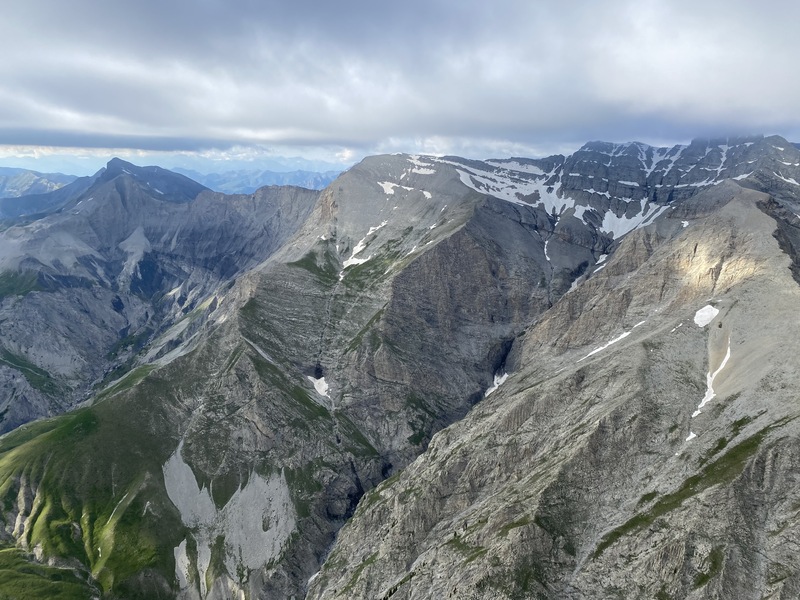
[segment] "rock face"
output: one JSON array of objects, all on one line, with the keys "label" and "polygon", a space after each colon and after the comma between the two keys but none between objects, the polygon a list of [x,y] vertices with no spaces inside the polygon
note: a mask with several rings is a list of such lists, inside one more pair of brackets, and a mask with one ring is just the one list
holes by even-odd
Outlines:
[{"label": "rock face", "polygon": [[370,157],[321,191],[266,187],[249,196],[222,197],[167,171],[114,161],[59,211],[3,231],[0,261],[19,291],[2,300],[6,406],[18,423],[69,406],[41,382],[83,391],[107,369],[118,366],[77,411],[17,428],[0,440],[0,489],[3,542],[75,573],[84,596],[212,598],[623,597],[795,597],[798,583],[790,549],[797,538],[792,353],[797,268],[800,151],[779,137],[695,142],[671,149],[590,142],[572,157],[479,161],[399,155]]},{"label": "rock face", "polygon": [[793,474],[798,466],[796,386],[791,346],[800,291],[789,270],[791,261],[773,235],[778,225],[768,214],[769,196],[727,183],[701,193],[665,219],[627,236],[604,268],[563,299],[517,342],[513,373],[505,384],[460,422],[435,435],[425,453],[397,477],[368,494],[344,529],[309,593],[308,598],[528,598],[707,598],[796,597],[800,578],[792,547],[797,535],[798,490]]}]

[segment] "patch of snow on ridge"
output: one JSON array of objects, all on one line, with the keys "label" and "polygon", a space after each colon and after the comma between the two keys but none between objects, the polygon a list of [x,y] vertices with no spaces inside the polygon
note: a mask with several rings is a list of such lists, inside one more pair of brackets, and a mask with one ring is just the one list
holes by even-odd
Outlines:
[{"label": "patch of snow on ridge", "polygon": [[576,362],[580,362],[618,342],[630,335],[632,331],[628,331],[622,333],[622,334],[608,342],[604,345],[595,349],[582,358]]},{"label": "patch of snow on ridge", "polygon": [[540,168],[534,165],[524,164],[511,160],[513,161],[487,161],[487,164],[496,167],[536,175],[545,175],[545,172]]},{"label": "patch of snow on ridge", "polygon": [[[224,560],[228,573],[235,574],[242,568],[251,571],[258,569],[278,557],[296,526],[296,514],[284,473],[274,474],[266,479],[254,472],[250,473],[247,484],[237,490],[223,508],[218,509],[211,498],[210,490],[199,486],[191,468],[182,458],[183,440],[176,450],[163,466],[164,483],[168,496],[180,513],[182,522],[191,529],[197,546],[196,568],[199,574],[201,597],[207,597],[206,576],[210,563],[212,546],[220,535],[225,537],[225,551]],[[186,538],[174,551],[176,562],[176,576],[181,585],[195,579],[191,576],[190,559],[186,552]]]},{"label": "patch of snow on ridge", "polygon": [[344,269],[354,265],[359,265],[364,263],[370,260],[372,257],[371,255],[365,258],[359,258],[352,256],[343,262],[343,268],[341,273],[340,271],[340,281],[343,277],[343,273]]},{"label": "patch of snow on ridge", "polygon": [[344,261],[339,276],[340,281],[343,278],[345,269],[351,266],[365,263],[373,257],[371,255],[366,258],[357,258],[356,255],[363,251],[366,247],[367,243],[367,238],[388,224],[388,220],[384,220],[381,224],[371,227],[366,234],[356,245],[353,249],[349,258]]},{"label": "patch of snow on ridge", "polygon": [[385,194],[390,195],[394,195],[394,188],[399,185],[391,182],[378,182],[378,185],[381,186]]},{"label": "patch of snow on ridge", "polygon": [[778,173],[776,172],[775,171],[775,175],[779,178],[785,182],[795,185],[800,185],[794,178],[788,178],[784,177]]},{"label": "patch of snow on ridge", "polygon": [[504,373],[501,375],[495,374],[492,386],[489,387],[486,391],[484,397],[487,397],[495,391],[506,381],[508,377],[508,373]]},{"label": "patch of snow on ridge", "polygon": [[706,305],[706,306],[698,310],[695,315],[694,320],[695,324],[699,327],[704,327],[713,321],[714,318],[718,315],[719,311],[718,309],[710,305]]},{"label": "patch of snow on ridge", "polygon": [[690,441],[697,437],[697,435],[693,432],[691,430],[685,441]]},{"label": "patch of snow on ridge", "polygon": [[368,231],[367,236],[371,235],[387,225],[389,220],[385,220],[379,225],[371,227]]},{"label": "patch of snow on ridge", "polygon": [[566,209],[575,208],[575,200],[566,197],[560,199],[555,192],[555,186],[549,186],[545,184],[546,178],[500,168],[490,170],[480,169],[472,165],[467,166],[457,162],[442,159],[438,159],[442,163],[449,164],[455,167],[463,184],[475,191],[517,204],[528,206],[541,206],[549,213],[562,214]]},{"label": "patch of snow on ridge", "polygon": [[707,373],[707,390],[697,409],[692,415],[693,418],[701,414],[701,409],[711,400],[717,396],[713,388],[713,383],[716,377],[723,369],[726,365],[731,355],[730,342],[730,337],[728,343],[727,352],[720,365],[713,373]]},{"label": "patch of snow on ridge", "polygon": [[435,165],[429,162],[425,162],[421,160],[419,155],[410,155],[408,160],[416,167],[431,167]]},{"label": "patch of snow on ridge", "polygon": [[605,213],[601,227],[601,230],[610,234],[617,239],[637,228],[648,224],[669,208],[666,206],[659,206],[649,203],[645,197],[641,201],[641,209],[639,213],[630,218],[625,215],[618,217],[613,211],[609,210]]}]

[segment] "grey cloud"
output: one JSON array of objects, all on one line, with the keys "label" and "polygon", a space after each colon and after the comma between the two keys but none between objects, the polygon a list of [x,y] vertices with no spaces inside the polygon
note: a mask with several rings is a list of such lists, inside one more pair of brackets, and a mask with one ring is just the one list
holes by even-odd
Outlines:
[{"label": "grey cloud", "polygon": [[792,75],[799,44],[793,29],[800,7],[768,2],[609,1],[539,2],[504,0],[492,3],[436,0],[384,3],[344,0],[335,3],[240,0],[143,0],[134,4],[32,0],[6,9],[0,28],[7,50],[0,77],[0,143],[22,143],[23,138],[49,145],[110,145],[152,149],[222,147],[238,144],[320,145],[366,149],[392,146],[391,140],[434,140],[442,147],[449,138],[453,147],[494,149],[504,139],[509,149],[592,139],[683,139],[713,131],[777,131],[789,135],[800,127],[800,86]]}]

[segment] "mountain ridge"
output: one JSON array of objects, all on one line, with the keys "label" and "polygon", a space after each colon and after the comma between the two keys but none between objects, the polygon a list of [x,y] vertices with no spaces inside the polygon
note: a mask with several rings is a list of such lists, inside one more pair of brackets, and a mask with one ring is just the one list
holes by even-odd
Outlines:
[{"label": "mountain ridge", "polygon": [[[640,144],[588,144],[569,158],[476,160],[410,155],[369,156],[320,193],[296,188],[263,188],[254,194],[226,197],[174,178],[175,193],[153,180],[171,174],[113,163],[102,180],[64,210],[2,232],[4,242],[33,235],[19,264],[66,284],[76,277],[92,285],[15,293],[0,304],[8,319],[33,323],[48,294],[58,294],[62,311],[75,296],[99,323],[115,323],[102,348],[142,335],[115,351],[125,354],[79,412],[21,427],[0,439],[0,489],[3,543],[79,573],[93,594],[111,597],[415,597],[429,593],[467,597],[591,597],[594,589],[636,597],[691,593],[703,598],[740,585],[734,572],[755,573],[752,555],[737,560],[735,539],[715,520],[698,543],[681,536],[685,522],[697,523],[695,495],[728,495],[748,502],[756,488],[743,479],[792,426],[790,357],[777,358],[769,339],[782,331],[758,298],[781,298],[780,315],[790,315],[797,289],[789,265],[797,263],[799,151],[781,139],[769,136],[656,150]],[[683,544],[678,579],[664,572],[659,589],[646,561],[633,562],[644,587],[635,589],[619,578],[620,547],[641,548],[660,517],[681,513],[663,552]],[[53,370],[18,340],[4,359],[10,382]],[[72,236],[74,260],[42,261],[55,232]],[[761,366],[748,379],[729,375],[748,355]],[[700,328],[690,319],[707,304],[721,315]],[[772,393],[768,417],[748,407],[762,393]],[[721,401],[700,407],[708,374]],[[240,523],[260,521],[259,545],[253,546]],[[781,545],[763,550],[788,570]],[[789,568],[782,587],[790,595],[797,578]],[[771,506],[778,520],[792,518],[790,509]],[[766,364],[784,365],[773,382]],[[46,458],[55,442],[63,449],[57,459]],[[659,461],[671,460],[656,486]],[[615,488],[627,481],[636,482],[625,495]],[[265,207],[274,221],[264,230]],[[791,497],[790,481],[777,479]]]}]

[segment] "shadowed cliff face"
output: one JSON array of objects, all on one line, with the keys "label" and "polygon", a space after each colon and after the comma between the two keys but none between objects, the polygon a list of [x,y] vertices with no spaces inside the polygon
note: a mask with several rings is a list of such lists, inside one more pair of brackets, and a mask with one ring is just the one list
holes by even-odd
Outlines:
[{"label": "shadowed cliff face", "polygon": [[[131,335],[104,364],[123,367],[95,390],[90,405],[75,413],[23,427],[0,441],[0,487],[4,540],[60,565],[73,564],[95,594],[194,598],[349,597],[591,597],[594,589],[627,597],[707,595],[739,586],[737,571],[792,590],[782,544],[763,542],[771,523],[791,523],[789,504],[769,504],[760,525],[729,524],[707,507],[747,506],[775,465],[790,465],[794,455],[780,439],[792,426],[790,358],[775,349],[795,301],[795,287],[778,242],[791,250],[795,150],[769,138],[699,143],[667,151],[636,145],[588,145],[576,156],[484,162],[400,155],[369,157],[321,192],[270,187],[253,195],[228,197],[183,187],[172,202],[160,201],[170,174],[116,163],[87,195],[63,210],[6,235],[6,264],[37,264],[31,290],[5,299],[0,310],[44,323],[48,302],[64,301],[50,346],[19,343],[6,361],[10,378],[32,367],[84,382],[91,357]],[[738,177],[751,159],[773,168],[771,173],[724,181],[724,173]],[[789,478],[773,475],[785,498],[794,498]],[[641,573],[641,590],[620,574]],[[732,533],[746,530],[753,542],[749,547]],[[59,276],[52,292],[34,288]],[[697,311],[713,320],[696,325]]]}]

